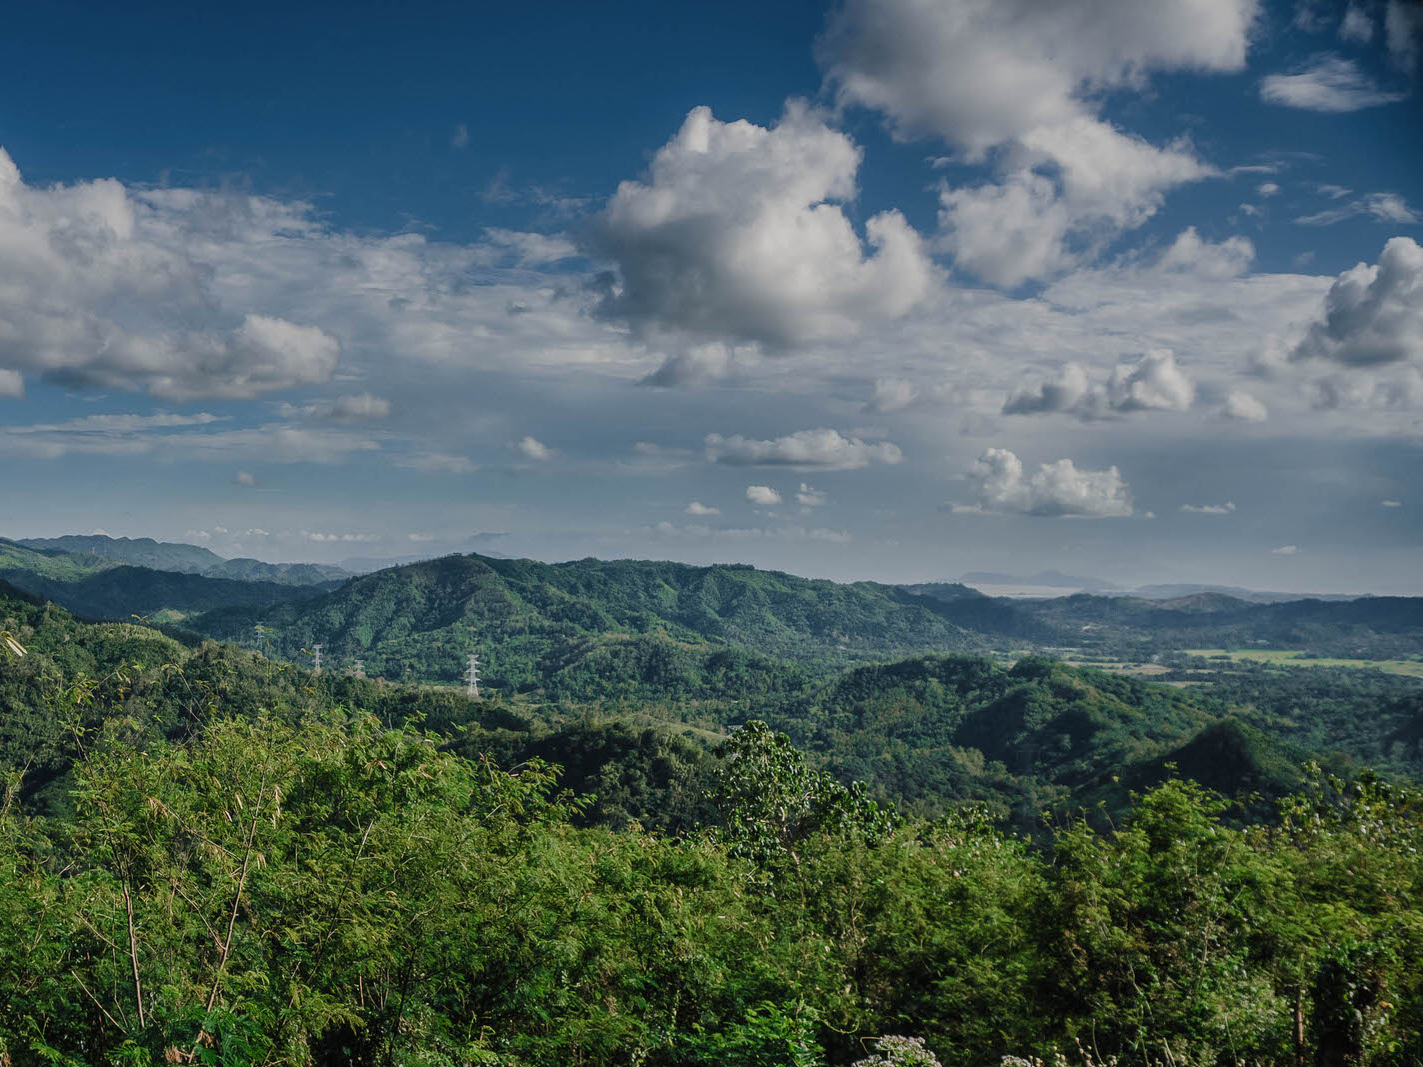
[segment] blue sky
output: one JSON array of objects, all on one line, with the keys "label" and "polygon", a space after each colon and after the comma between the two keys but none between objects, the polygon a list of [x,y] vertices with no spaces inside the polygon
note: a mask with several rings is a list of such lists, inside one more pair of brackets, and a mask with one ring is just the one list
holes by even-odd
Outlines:
[{"label": "blue sky", "polygon": [[482,549],[554,559],[587,555],[747,561],[809,574],[906,580],[981,570],[1089,572],[1122,583],[1189,581],[1328,591],[1422,592],[1423,146],[1419,85],[1423,8],[1411,1],[1085,0],[853,0],[839,5],[553,5],[513,12],[482,5],[252,5],[222,13],[175,5],[33,4],[16,15],[0,54],[0,536],[89,532],[195,541],[226,555],[328,560]]}]

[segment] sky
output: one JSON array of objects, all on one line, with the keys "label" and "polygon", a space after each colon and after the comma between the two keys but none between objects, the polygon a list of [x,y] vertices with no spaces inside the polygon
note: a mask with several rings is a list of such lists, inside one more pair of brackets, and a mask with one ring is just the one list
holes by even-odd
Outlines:
[{"label": "sky", "polygon": [[480,551],[553,560],[590,556],[738,562],[843,580],[911,581],[1055,569],[1123,584],[1190,582],[1318,592],[1423,593],[1423,5],[1415,0],[787,0],[782,3],[331,4],[38,4],[11,11],[0,47],[0,537],[99,532],[202,544],[225,556],[333,562]]}]

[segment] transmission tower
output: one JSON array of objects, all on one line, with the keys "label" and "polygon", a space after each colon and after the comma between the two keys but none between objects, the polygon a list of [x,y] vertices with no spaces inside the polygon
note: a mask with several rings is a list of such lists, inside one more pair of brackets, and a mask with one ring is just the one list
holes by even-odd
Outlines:
[{"label": "transmission tower", "polygon": [[319,643],[312,646],[312,652],[314,659],[313,674],[321,674],[321,651],[323,646]]},{"label": "transmission tower", "polygon": [[476,653],[470,653],[466,672],[467,688],[467,695],[473,699],[479,699],[479,661]]}]

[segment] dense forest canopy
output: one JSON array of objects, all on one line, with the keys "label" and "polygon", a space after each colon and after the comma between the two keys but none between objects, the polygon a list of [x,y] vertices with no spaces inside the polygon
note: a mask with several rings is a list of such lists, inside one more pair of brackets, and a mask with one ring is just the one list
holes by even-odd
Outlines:
[{"label": "dense forest canopy", "polygon": [[[85,622],[43,599],[0,585],[0,1053],[8,1062],[597,1065],[979,1065],[1010,1057],[1132,1064],[1418,1064],[1423,1026],[1423,802],[1410,784],[1423,768],[1423,681],[1376,671],[1160,653],[1147,679],[1020,650],[1058,614],[1098,611],[1093,598],[1023,608],[966,591],[929,597],[878,585],[836,586],[746,569],[587,561],[561,566],[454,556],[263,607],[226,606],[163,630],[137,621]],[[401,684],[364,676],[437,652],[455,661],[477,636],[497,687],[472,700],[455,685]],[[1333,619],[1402,642],[1413,616],[1388,603]],[[984,619],[1012,636],[1020,651],[986,655]],[[146,596],[162,584],[126,564],[83,573],[138,577]],[[44,557],[56,585],[75,586],[62,553]],[[304,670],[318,639],[337,669]],[[240,638],[245,647],[205,639],[195,624]],[[1129,630],[1143,607],[1114,605]],[[1176,628],[1186,608],[1159,608]]]}]

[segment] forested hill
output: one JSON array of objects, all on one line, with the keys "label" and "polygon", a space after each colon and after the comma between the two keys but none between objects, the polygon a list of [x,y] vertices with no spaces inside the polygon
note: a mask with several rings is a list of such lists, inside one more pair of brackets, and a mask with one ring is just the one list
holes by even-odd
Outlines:
[{"label": "forested hill", "polygon": [[[1231,715],[1216,717],[1192,695],[1028,657],[1009,670],[980,657],[937,656],[843,673],[786,710],[802,714],[824,760],[855,754],[857,737],[951,744],[905,771],[947,759],[1006,789],[988,797],[1035,821],[1032,838],[1006,832],[968,806],[931,820],[880,806],[858,784],[834,780],[764,724],[689,737],[607,720],[531,723],[498,702],[476,703],[447,688],[393,686],[304,671],[211,641],[192,649],[133,623],[87,624],[0,586],[0,1064],[428,1064],[618,1067],[1066,1064],[1416,1067],[1423,1055],[1423,796],[1360,774],[1350,782],[1309,779],[1296,794],[1253,813],[1175,779],[1087,820],[1035,818],[1069,782],[1080,802],[1196,766],[1228,768],[1249,789],[1280,755]],[[991,751],[1016,763],[1026,751],[1044,777],[1015,779]],[[865,767],[882,792],[903,747]],[[1115,784],[1093,755],[1130,758]]]},{"label": "forested hill", "polygon": [[55,538],[17,538],[13,544],[48,553],[61,553],[80,558],[80,562],[91,567],[125,564],[157,570],[241,580],[268,581],[283,584],[306,585],[338,581],[350,576],[348,572],[334,565],[305,563],[270,563],[248,558],[226,559],[204,547],[181,543],[158,542],[150,538],[116,538],[100,534],[68,535]]},{"label": "forested hill", "polygon": [[[1235,708],[1193,692],[1029,656],[1009,669],[979,655],[933,655],[812,676],[769,661],[741,663],[742,700],[726,696],[694,705],[697,728],[689,731],[680,700],[644,700],[591,715],[578,705],[504,699],[469,701],[458,688],[384,685],[331,670],[316,676],[250,651],[209,641],[192,649],[148,627],[127,623],[90,624],[0,584],[0,628],[22,644],[26,656],[0,655],[0,771],[27,767],[27,795],[54,797],[84,730],[97,728],[105,715],[124,715],[153,736],[185,736],[217,714],[252,716],[264,709],[298,715],[335,705],[374,713],[389,724],[417,719],[473,758],[491,752],[508,765],[537,755],[565,767],[572,788],[598,795],[593,815],[606,824],[687,825],[696,815],[692,796],[708,769],[709,744],[754,718],[766,721],[839,781],[861,780],[880,799],[932,816],[969,803],[986,803],[997,816],[1031,828],[1043,811],[1070,812],[1105,802],[1108,814],[1125,809],[1128,792],[1184,773],[1229,795],[1245,790],[1279,797],[1297,786],[1309,752],[1241,721]],[[1408,729],[1414,719],[1404,707],[1377,723],[1379,730]],[[723,677],[707,681],[707,691],[734,689],[733,667],[723,662]],[[1312,753],[1328,760],[1337,740],[1321,734]],[[597,694],[596,680],[582,687]]]},{"label": "forested hill", "polygon": [[1142,658],[1173,649],[1197,647],[1272,647],[1335,655],[1412,655],[1423,642],[1423,597],[1256,604],[1214,594],[1159,601],[1081,595],[1041,601],[993,599],[960,584],[908,588],[869,582],[838,584],[735,565],[697,567],[668,562],[583,560],[554,564],[466,555],[415,563],[354,579],[334,591],[301,603],[221,609],[185,623],[204,635],[250,645],[262,643],[288,659],[319,642],[334,665],[362,661],[369,674],[450,682],[461,678],[468,652],[479,651],[492,684],[516,688],[546,686],[579,675],[579,686],[602,677],[608,692],[633,692],[642,678],[657,693],[722,677],[706,660],[730,649],[754,661],[792,661],[809,670],[931,652],[1078,648]]},{"label": "forested hill", "polygon": [[259,607],[319,593],[323,587],[267,581],[251,581],[121,564],[101,557],[27,547],[0,538],[0,579],[23,591],[50,600],[82,616],[93,619],[129,619],[135,617],[173,618],[238,605]]},{"label": "forested hill", "polygon": [[[291,656],[319,641],[333,665],[362,660],[367,673],[450,681],[461,677],[468,652],[478,650],[491,683],[515,688],[544,683],[590,656],[601,659],[603,674],[631,669],[612,660],[634,661],[636,671],[683,670],[676,660],[739,649],[758,659],[799,660],[803,665],[888,658],[913,651],[986,648],[972,613],[956,605],[877,583],[838,584],[734,565],[698,567],[666,562],[586,560],[557,564],[462,555],[397,567],[352,580],[336,590],[305,603],[212,612],[188,623],[201,634],[246,644],[269,641],[278,655]],[[971,592],[966,603],[993,608],[994,602]],[[257,636],[257,624],[272,631]]]}]

